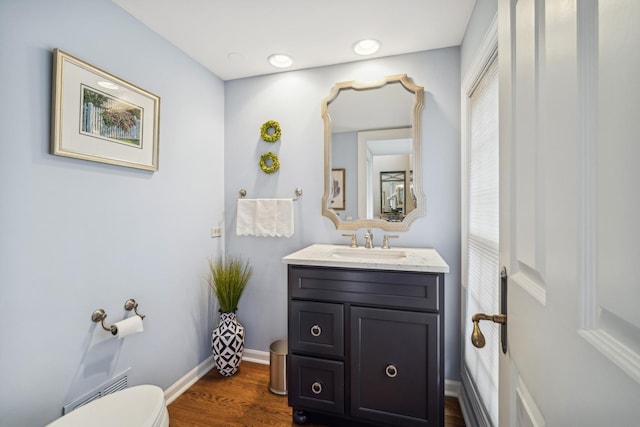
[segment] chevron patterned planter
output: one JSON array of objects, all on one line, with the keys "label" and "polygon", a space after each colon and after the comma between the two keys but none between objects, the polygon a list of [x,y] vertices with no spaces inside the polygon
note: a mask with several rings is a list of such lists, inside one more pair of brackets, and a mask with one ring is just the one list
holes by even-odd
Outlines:
[{"label": "chevron patterned planter", "polygon": [[220,374],[227,377],[234,375],[238,369],[243,355],[245,331],[244,326],[239,323],[235,311],[231,312],[221,312],[219,324],[212,332],[212,349],[215,366]]}]

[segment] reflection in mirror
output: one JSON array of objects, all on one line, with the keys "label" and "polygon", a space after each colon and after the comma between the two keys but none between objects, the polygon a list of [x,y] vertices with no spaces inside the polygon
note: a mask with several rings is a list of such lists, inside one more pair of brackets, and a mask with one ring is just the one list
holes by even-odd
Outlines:
[{"label": "reflection in mirror", "polygon": [[[389,221],[389,217],[380,207],[381,194],[382,190],[379,176],[382,171],[391,170],[404,171],[406,177],[411,172],[412,148],[412,131],[410,126],[405,128],[358,132],[358,196],[358,218],[383,219]],[[404,212],[403,218],[409,212]],[[397,222],[397,217],[392,219]]]},{"label": "reflection in mirror", "polygon": [[[421,187],[421,157],[420,118],[423,105],[423,88],[414,84],[406,75],[395,75],[372,84],[360,84],[353,82],[345,82],[336,84],[327,98],[323,99],[322,110],[325,133],[325,192],[323,196],[322,213],[333,221],[337,229],[353,229],[375,227],[385,230],[408,230],[411,222],[425,213],[425,202]],[[334,174],[337,169],[341,170],[343,178],[342,195],[343,205],[336,209]]]},{"label": "reflection in mirror", "polygon": [[401,221],[406,215],[406,209],[410,207],[406,203],[406,197],[405,188],[408,187],[406,179],[406,173],[403,169],[402,171],[385,171],[379,172],[380,178],[380,196],[379,217],[388,221]]}]

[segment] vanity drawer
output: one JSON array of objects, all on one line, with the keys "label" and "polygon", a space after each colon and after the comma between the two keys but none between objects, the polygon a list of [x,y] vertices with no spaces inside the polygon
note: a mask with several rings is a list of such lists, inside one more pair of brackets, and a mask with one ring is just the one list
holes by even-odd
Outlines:
[{"label": "vanity drawer", "polygon": [[343,268],[290,265],[288,277],[290,297],[295,298],[343,302],[391,307],[415,309],[429,311],[440,311],[442,303],[442,284],[445,276],[441,273],[433,273],[379,270],[370,270]]},{"label": "vanity drawer", "polygon": [[315,409],[337,414],[344,414],[345,403],[344,362],[327,360],[301,356],[290,355],[289,398],[289,405],[295,408],[302,407],[309,409]]},{"label": "vanity drawer", "polygon": [[344,306],[340,304],[293,300],[290,305],[289,346],[291,352],[299,352],[318,355],[340,357],[344,357]]}]

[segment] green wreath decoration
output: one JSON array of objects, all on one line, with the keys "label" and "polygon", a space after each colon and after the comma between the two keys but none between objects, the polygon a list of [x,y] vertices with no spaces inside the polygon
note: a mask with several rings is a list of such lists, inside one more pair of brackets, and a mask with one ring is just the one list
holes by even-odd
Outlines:
[{"label": "green wreath decoration", "polygon": [[[265,122],[261,127],[261,136],[264,141],[268,142],[273,143],[280,139],[281,135],[281,129],[279,123],[270,119],[269,121]],[[269,133],[269,129],[273,129],[275,133],[271,134]]]},{"label": "green wreath decoration", "polygon": [[[277,155],[272,152],[267,152],[261,155],[259,164],[262,171],[268,174],[271,174],[277,171],[280,167],[280,163]],[[272,163],[269,167],[268,163]]]}]

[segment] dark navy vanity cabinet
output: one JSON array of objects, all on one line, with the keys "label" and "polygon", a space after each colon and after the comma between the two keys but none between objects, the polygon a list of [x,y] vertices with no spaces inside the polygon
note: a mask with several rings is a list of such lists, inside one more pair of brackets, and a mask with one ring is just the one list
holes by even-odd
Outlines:
[{"label": "dark navy vanity cabinet", "polygon": [[309,414],[316,413],[379,426],[442,426],[444,421],[443,316],[444,274],[440,273],[299,265],[288,264],[288,374],[289,404],[293,409],[293,419],[298,425],[307,422]]}]

